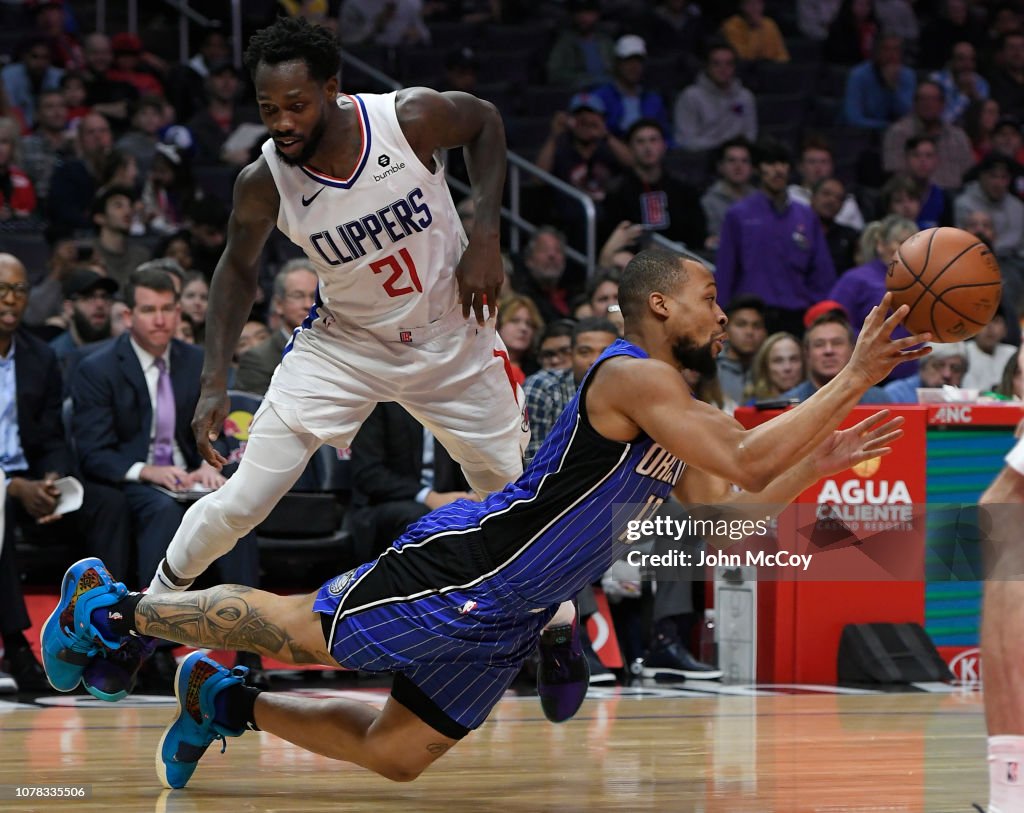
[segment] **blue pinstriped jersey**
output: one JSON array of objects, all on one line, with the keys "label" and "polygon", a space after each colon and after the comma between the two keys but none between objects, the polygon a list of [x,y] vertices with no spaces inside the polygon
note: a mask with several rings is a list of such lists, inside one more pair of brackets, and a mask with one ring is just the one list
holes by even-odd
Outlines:
[{"label": "blue pinstriped jersey", "polygon": [[[598,358],[524,474],[515,482],[479,503],[463,500],[433,512],[412,525],[394,547],[401,548],[439,534],[479,527],[495,572],[521,596],[540,608],[566,599],[597,578],[625,551],[625,520],[639,516],[648,517],[669,494],[682,473],[683,463],[643,433],[629,443],[604,438],[589,424],[584,397],[596,369],[608,358],[626,356],[640,359],[649,357],[640,347],[619,338]],[[401,557],[382,557],[396,565]]]}]

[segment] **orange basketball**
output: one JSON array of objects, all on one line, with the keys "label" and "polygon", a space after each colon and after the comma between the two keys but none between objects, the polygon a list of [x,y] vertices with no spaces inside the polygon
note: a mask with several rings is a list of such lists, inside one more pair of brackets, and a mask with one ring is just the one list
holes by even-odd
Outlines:
[{"label": "orange basketball", "polygon": [[902,243],[889,265],[886,281],[887,290],[893,293],[893,309],[905,303],[911,307],[904,326],[912,333],[930,332],[935,342],[958,342],[975,336],[993,317],[1001,299],[1002,287],[1000,271],[993,252],[977,237],[963,230],[947,227],[936,227],[916,233]]}]

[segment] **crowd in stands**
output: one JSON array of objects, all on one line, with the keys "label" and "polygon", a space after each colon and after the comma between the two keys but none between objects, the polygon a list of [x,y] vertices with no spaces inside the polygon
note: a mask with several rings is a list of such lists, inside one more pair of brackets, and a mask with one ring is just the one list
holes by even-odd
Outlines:
[{"label": "crowd in stands", "polygon": [[[585,249],[586,221],[579,202],[537,183],[523,189],[523,214],[538,227],[506,261],[506,284],[496,319],[514,375],[525,386],[534,427],[531,455],[593,359],[622,328],[616,300],[618,274],[637,250],[665,239],[713,263],[730,336],[716,368],[687,373],[698,396],[729,411],[742,404],[791,402],[809,397],[848,362],[862,317],[884,292],[885,269],[901,241],[919,229],[950,224],[967,229],[993,249],[1004,275],[1004,300],[994,321],[972,342],[941,347],[917,368],[902,369],[864,398],[869,403],[914,402],[919,388],[955,384],[1018,400],[1024,396],[1015,354],[1024,301],[1024,10],[997,0],[647,0],[570,0],[530,3],[509,0],[338,0],[246,3],[246,34],[280,14],[304,15],[336,30],[340,47],[401,82],[475,93],[500,108],[510,148],[591,198],[597,210],[597,263],[588,269],[569,257]],[[28,0],[0,6],[0,251],[16,259],[0,262],[0,372],[21,433],[0,425],[8,493],[8,540],[61,532],[66,521],[39,526],[52,510],[51,474],[78,473],[90,486],[74,534],[101,536],[113,562],[137,561],[142,584],[180,516],[180,503],[142,486],[182,479],[213,488],[217,479],[198,462],[188,428],[198,378],[209,282],[223,247],[234,179],[266,139],[248,77],[232,62],[227,26],[193,31],[194,54],[177,61],[147,5],[137,35],[118,23],[94,32],[94,3]],[[467,491],[431,438],[383,404],[353,447],[353,533],[360,552],[374,553],[407,522]],[[262,396],[285,344],[314,301],[316,275],[297,249],[278,234],[264,252],[259,296],[238,345],[231,386]],[[650,661],[695,664],[683,650],[695,608],[687,594],[663,611],[645,638]],[[6,667],[28,687],[40,676],[25,656],[21,609],[0,604]],[[173,379],[178,411],[167,459],[132,421],[155,422],[163,376]],[[125,417],[117,385],[103,382],[125,364],[153,412]],[[27,423],[42,415],[57,454],[29,448]],[[13,601],[17,581],[8,543],[0,570],[0,601]],[[387,91],[347,65],[341,81],[345,92]],[[44,368],[63,383],[24,402],[22,389],[40,387]],[[21,346],[55,361],[28,372],[20,361]],[[241,556],[234,581],[256,581],[256,564]],[[472,200],[456,193],[464,228],[472,230]],[[445,158],[453,178],[469,178],[460,153]],[[136,546],[139,516],[162,516]],[[5,371],[13,336],[19,349],[17,376]],[[388,473],[380,461],[401,459],[405,471]],[[170,346],[170,373],[155,361]]]}]

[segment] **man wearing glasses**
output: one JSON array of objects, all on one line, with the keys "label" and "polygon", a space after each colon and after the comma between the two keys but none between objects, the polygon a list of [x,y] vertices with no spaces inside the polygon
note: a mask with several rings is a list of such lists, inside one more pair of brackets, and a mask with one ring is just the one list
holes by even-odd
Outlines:
[{"label": "man wearing glasses", "polygon": [[[74,470],[73,458],[66,441],[61,416],[61,374],[55,354],[44,342],[20,328],[29,293],[25,268],[12,254],[0,254],[0,467],[6,487],[3,530],[4,539],[0,542],[0,632],[4,653],[1,668],[13,678],[19,691],[49,691],[48,683],[23,634],[31,626],[20,586],[20,571],[15,558],[14,529],[19,528],[26,539],[50,546],[56,537],[73,543],[82,556],[103,549],[127,567],[130,541],[130,516],[125,498],[117,489],[85,481],[82,507],[66,516],[56,512],[60,493],[53,483]],[[0,671],[0,692],[13,686]]]}]

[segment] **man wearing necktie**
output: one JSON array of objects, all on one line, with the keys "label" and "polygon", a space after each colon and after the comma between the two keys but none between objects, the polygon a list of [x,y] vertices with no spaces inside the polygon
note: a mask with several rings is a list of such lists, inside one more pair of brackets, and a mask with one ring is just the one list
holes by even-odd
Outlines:
[{"label": "man wearing necktie", "polygon": [[[74,434],[83,472],[90,478],[118,485],[124,491],[134,519],[138,544],[139,584],[144,584],[159,563],[188,506],[187,495],[218,488],[226,479],[199,456],[190,425],[199,394],[199,381],[203,360],[202,350],[173,338],[180,315],[180,304],[170,275],[161,269],[142,269],[132,273],[126,293],[131,328],[109,345],[81,362],[71,383]],[[238,546],[218,562],[224,580],[255,586],[258,579],[258,550],[255,544]]]}]

